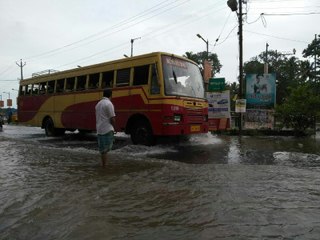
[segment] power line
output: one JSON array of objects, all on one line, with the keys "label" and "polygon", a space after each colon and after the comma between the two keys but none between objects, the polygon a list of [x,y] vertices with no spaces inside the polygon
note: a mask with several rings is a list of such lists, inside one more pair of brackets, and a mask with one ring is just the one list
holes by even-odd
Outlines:
[{"label": "power line", "polygon": [[[125,30],[145,21],[157,16],[163,13],[171,10],[184,4],[191,0],[177,0],[164,5],[162,5],[170,0],[166,0],[132,17],[126,19],[116,24],[97,33],[88,36],[84,38],[66,45],[43,53],[24,58],[28,60],[48,55],[52,56],[53,55],[58,54],[59,51],[66,49],[70,47],[86,41],[92,39],[90,42],[84,43],[79,46],[72,48],[71,50],[91,43],[101,39],[107,37],[112,34]],[[143,19],[137,22],[134,22],[154,12],[158,11],[164,9],[164,10],[159,13],[152,15],[147,19]],[[121,27],[128,24],[130,25],[118,30],[111,32],[110,31]],[[184,1],[181,3],[175,5],[178,1]],[[172,5],[174,6],[170,7]]]},{"label": "power line", "polygon": [[310,12],[306,13],[263,13],[264,16],[287,16],[302,15],[315,15],[320,14],[320,12]]},{"label": "power line", "polygon": [[[159,30],[150,32],[145,34],[141,36],[143,40],[139,42],[147,41],[145,40],[148,39],[153,38],[173,30],[178,27],[179,27],[192,23],[194,23],[202,19],[210,14],[212,14],[213,6],[219,5],[215,3],[205,8],[204,11],[207,10],[208,13],[201,16],[196,19],[184,19],[181,21],[186,23],[179,24],[179,22],[176,22],[176,23],[169,26],[166,26],[167,30],[163,31],[164,28],[160,28]],[[73,64],[78,63],[82,61],[82,62],[89,59],[108,52],[111,52],[122,47],[127,46],[128,42],[124,42],[118,45],[102,51],[100,51],[89,56],[70,62],[66,64],[61,65],[54,68],[59,68],[67,66]],[[220,11],[226,8],[226,7],[221,8],[223,9],[219,9],[213,12],[215,12]],[[184,3],[184,2],[177,5],[179,6]],[[220,3],[224,2],[225,1],[221,0]],[[176,7],[172,7],[171,9],[172,9]],[[160,14],[163,12],[159,13]]]},{"label": "power line", "polygon": [[254,34],[266,36],[282,40],[297,42],[308,44],[309,43],[305,41],[292,39],[281,37],[276,36],[262,33],[259,33],[247,30],[243,30],[246,32],[248,32]]}]

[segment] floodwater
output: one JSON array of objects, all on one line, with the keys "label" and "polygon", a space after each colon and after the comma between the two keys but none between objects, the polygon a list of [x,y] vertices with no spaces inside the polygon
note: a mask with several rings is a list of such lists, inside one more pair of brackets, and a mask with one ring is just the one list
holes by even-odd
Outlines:
[{"label": "floodwater", "polygon": [[116,139],[115,148],[110,154],[109,168],[101,168],[94,135],[82,136],[73,132],[61,138],[48,138],[44,136],[44,131],[38,128],[6,125],[0,135],[0,240],[41,239],[138,239],[155,240],[180,239],[320,239],[320,136],[303,139],[296,139],[292,137],[258,137],[218,136],[209,134],[193,137],[187,142],[173,142],[150,147],[132,145],[126,136],[119,134]]}]

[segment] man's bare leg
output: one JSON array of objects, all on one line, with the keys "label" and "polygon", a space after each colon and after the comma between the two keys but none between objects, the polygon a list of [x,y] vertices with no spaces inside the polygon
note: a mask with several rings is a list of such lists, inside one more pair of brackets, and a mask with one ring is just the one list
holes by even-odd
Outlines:
[{"label": "man's bare leg", "polygon": [[101,154],[102,167],[105,167],[107,163],[107,153],[103,153],[105,154]]}]

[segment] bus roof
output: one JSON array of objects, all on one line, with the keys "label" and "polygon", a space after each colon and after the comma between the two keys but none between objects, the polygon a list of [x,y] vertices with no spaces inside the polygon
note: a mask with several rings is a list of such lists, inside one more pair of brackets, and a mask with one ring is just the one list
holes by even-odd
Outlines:
[{"label": "bus roof", "polygon": [[90,71],[90,70],[102,68],[105,66],[110,65],[129,62],[134,61],[141,59],[148,58],[152,58],[157,57],[161,55],[166,55],[171,56],[185,60],[195,64],[195,62],[191,60],[181,56],[169,53],[163,52],[153,52],[147,54],[139,55],[132,57],[128,57],[110,61],[100,63],[76,68],[70,69],[63,71],[50,71],[46,74],[39,75],[39,74],[33,76],[33,77],[25,79],[20,81],[20,84],[27,84],[31,83],[36,82],[46,81],[47,79],[54,80],[61,78],[74,77],[78,75],[77,73],[79,73],[79,75],[84,75],[92,73],[94,73],[97,71]]}]

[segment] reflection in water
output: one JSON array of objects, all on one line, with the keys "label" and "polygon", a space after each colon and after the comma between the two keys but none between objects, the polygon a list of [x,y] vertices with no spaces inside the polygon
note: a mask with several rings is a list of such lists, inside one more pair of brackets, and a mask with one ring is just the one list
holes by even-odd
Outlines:
[{"label": "reflection in water", "polygon": [[199,137],[193,137],[187,142],[149,147],[132,145],[122,136],[117,138],[117,149],[111,152],[109,168],[101,169],[94,136],[84,137],[71,134],[63,138],[46,138],[33,128],[6,126],[5,131],[0,136],[0,239],[220,239],[318,239],[320,232],[320,174],[319,139],[306,139],[259,137],[238,137],[206,135]]}]

